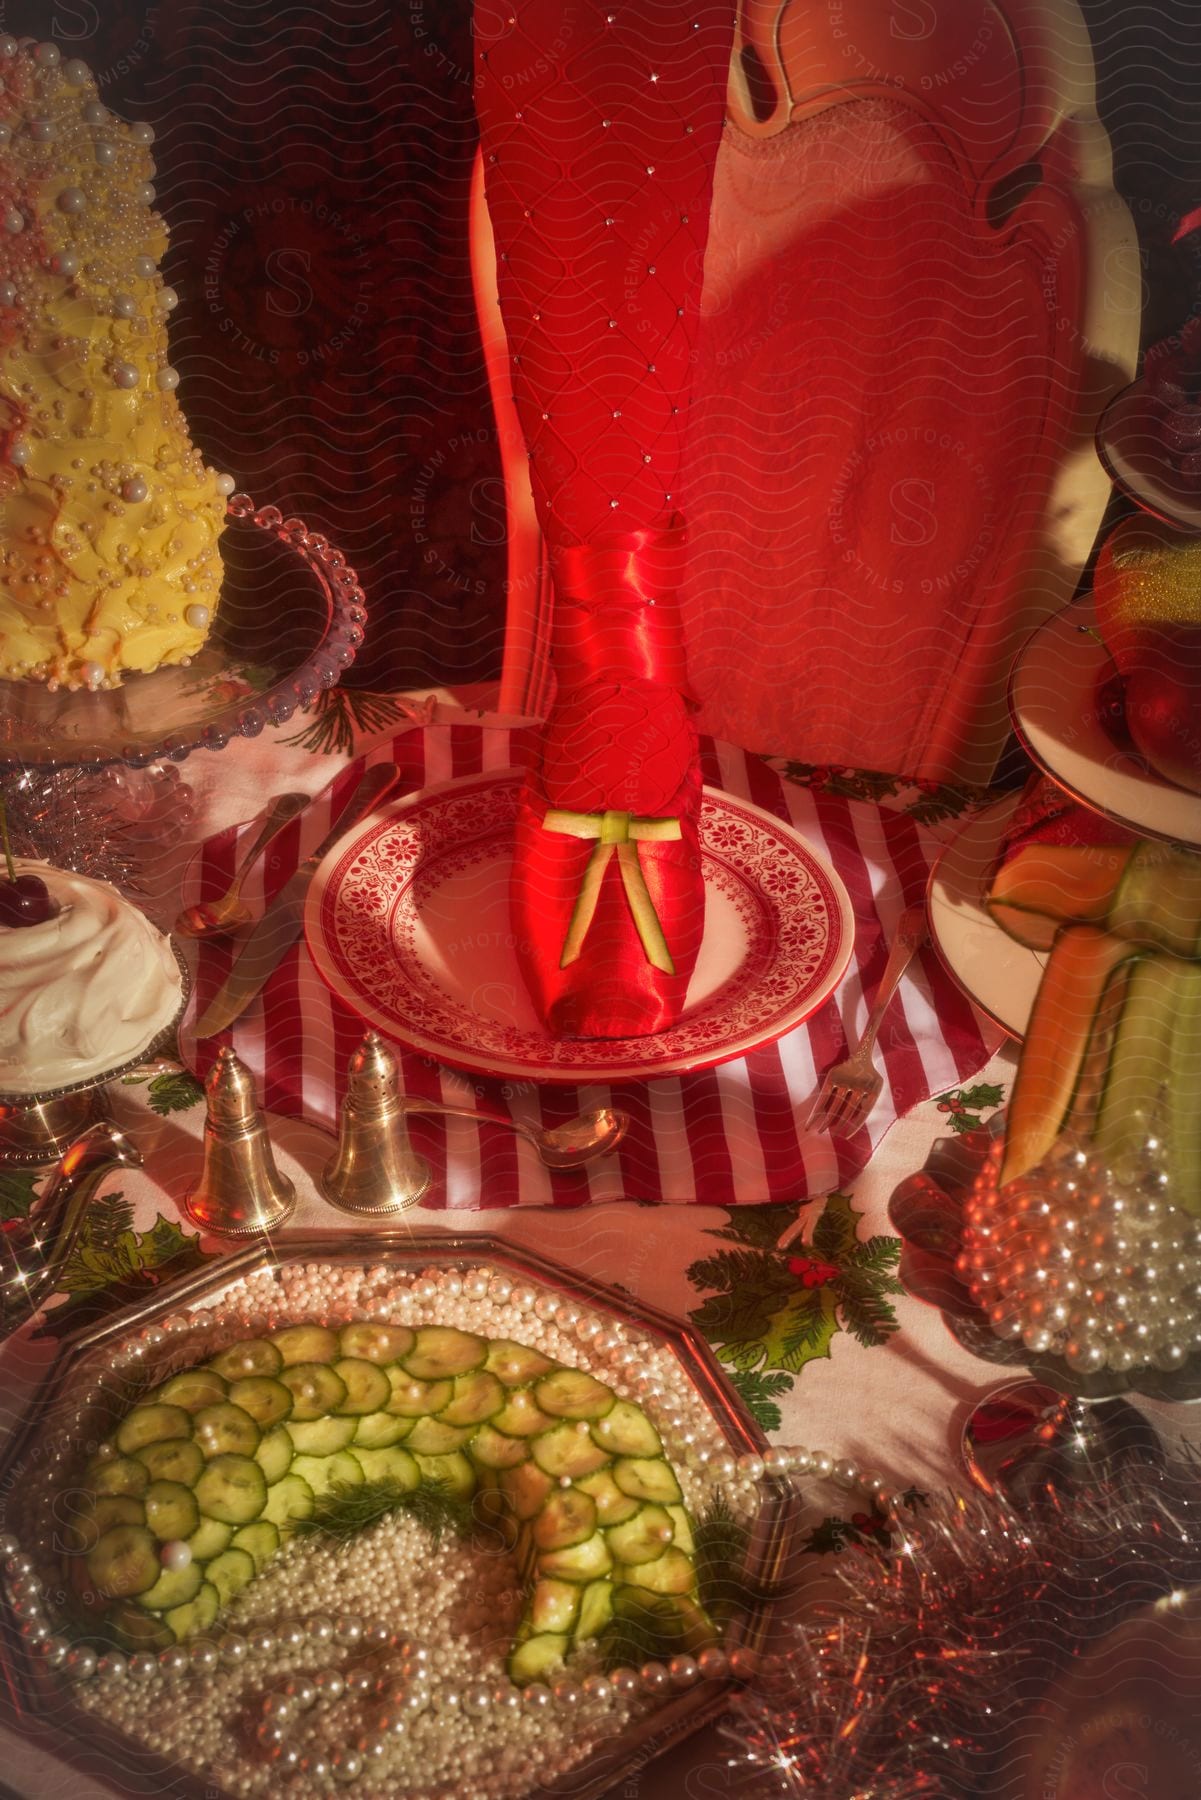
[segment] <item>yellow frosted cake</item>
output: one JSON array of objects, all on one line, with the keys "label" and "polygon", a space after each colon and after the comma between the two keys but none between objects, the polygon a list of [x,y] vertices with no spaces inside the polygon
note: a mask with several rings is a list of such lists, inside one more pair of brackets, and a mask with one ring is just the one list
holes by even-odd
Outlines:
[{"label": "yellow frosted cake", "polygon": [[153,207],[152,127],[118,121],[101,103],[87,65],[62,56],[57,46],[0,38],[0,676],[91,688],[117,686],[123,673],[186,662],[205,642],[223,579],[218,541],[233,480],[206,466],[190,441],[169,356],[167,320],[177,298],[158,273],[167,231]]}]

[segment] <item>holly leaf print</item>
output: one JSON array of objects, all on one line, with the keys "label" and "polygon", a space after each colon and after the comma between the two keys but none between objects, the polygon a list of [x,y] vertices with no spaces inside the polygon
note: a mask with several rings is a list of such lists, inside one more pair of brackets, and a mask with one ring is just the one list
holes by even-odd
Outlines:
[{"label": "holly leaf print", "polygon": [[776,1433],[782,1428],[782,1414],[775,1402],[776,1398],[791,1392],[794,1384],[793,1377],[787,1372],[764,1373],[735,1370],[730,1377],[731,1382],[743,1400],[748,1410],[765,1433]]},{"label": "holly leaf print", "polygon": [[25,1171],[3,1170],[0,1174],[0,1224],[5,1224],[27,1216],[36,1197],[36,1175]]},{"label": "holly leaf print", "polygon": [[774,1250],[787,1227],[798,1219],[803,1206],[812,1205],[812,1200],[799,1203],[783,1205],[739,1207],[730,1213],[730,1222],[727,1227],[715,1229],[711,1235],[730,1241],[742,1243],[763,1250]]},{"label": "holly leaf print", "polygon": [[[899,1328],[889,1297],[903,1292],[895,1274],[900,1252],[899,1239],[881,1236],[859,1240],[857,1214],[849,1196],[837,1192],[828,1198],[807,1246],[779,1250],[776,1244],[790,1212],[795,1219],[800,1207],[730,1209],[728,1224],[709,1233],[734,1245],[692,1263],[686,1277],[697,1290],[710,1290],[689,1316],[733,1374],[735,1386],[776,1372],[795,1377],[808,1362],[829,1358],[835,1336],[844,1329],[869,1348],[881,1344]],[[743,1394],[752,1410],[769,1396],[749,1386]]]},{"label": "holly leaf print", "polygon": [[827,1261],[840,1264],[852,1255],[858,1243],[856,1217],[849,1196],[835,1191],[827,1197],[825,1206],[813,1229],[811,1240],[814,1251]]},{"label": "holly leaf print", "polygon": [[199,1237],[184,1233],[176,1222],[159,1215],[148,1231],[138,1233],[133,1224],[133,1208],[121,1192],[101,1196],[91,1203],[81,1234],[59,1280],[60,1289],[68,1298],[51,1310],[36,1335],[58,1337],[141,1297],[179,1275],[212,1259],[201,1247]]},{"label": "holly leaf print", "polygon": [[959,1134],[977,1130],[982,1124],[981,1111],[1002,1105],[1005,1090],[1000,1084],[977,1083],[966,1089],[956,1089],[938,1097],[936,1102],[938,1111],[948,1115],[948,1122],[952,1130]]},{"label": "holly leaf print", "polygon": [[200,1081],[187,1070],[161,1074],[150,1082],[147,1092],[148,1104],[153,1111],[162,1116],[189,1109],[202,1101],[204,1097],[204,1090]]}]

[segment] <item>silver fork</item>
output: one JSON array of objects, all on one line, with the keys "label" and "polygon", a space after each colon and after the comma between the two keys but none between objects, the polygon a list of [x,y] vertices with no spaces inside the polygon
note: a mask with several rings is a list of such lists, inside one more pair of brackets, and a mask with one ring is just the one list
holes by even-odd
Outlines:
[{"label": "silver fork", "polygon": [[909,962],[928,937],[925,908],[921,905],[908,908],[901,916],[879,988],[862,1035],[849,1055],[826,1072],[805,1128],[816,1132],[837,1131],[844,1136],[853,1132],[865,1122],[883,1086],[883,1075],[873,1066],[872,1053],[882,1020]]}]

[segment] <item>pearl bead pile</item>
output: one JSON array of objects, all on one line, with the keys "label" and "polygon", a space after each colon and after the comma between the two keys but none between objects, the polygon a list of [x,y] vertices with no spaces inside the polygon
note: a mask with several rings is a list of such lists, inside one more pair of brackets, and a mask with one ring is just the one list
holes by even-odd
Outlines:
[{"label": "pearl bead pile", "polygon": [[1117,1171],[1108,1167],[1097,1153],[1071,1136],[1061,1139],[1043,1163],[1003,1187],[997,1186],[1002,1146],[995,1145],[965,1204],[963,1247],[956,1266],[999,1337],[1020,1343],[1033,1355],[1057,1354],[1078,1374],[1123,1373],[1145,1366],[1170,1374],[1201,1351],[1201,1220],[1170,1203],[1160,1144],[1149,1135],[1142,1154]]},{"label": "pearl bead pile", "polygon": [[68,1468],[104,1436],[115,1398],[121,1409],[172,1369],[189,1366],[232,1340],[296,1322],[335,1323],[348,1317],[447,1325],[522,1342],[567,1365],[588,1367],[654,1419],[690,1509],[702,1514],[719,1489],[737,1513],[752,1516],[764,1481],[811,1473],[860,1490],[888,1511],[897,1504],[882,1479],[824,1454],[782,1447],[735,1457],[674,1352],[629,1324],[542,1285],[487,1268],[406,1272],[390,1267],[317,1262],[259,1270],[230,1285],[215,1306],[169,1317],[91,1356],[73,1410],[44,1437],[46,1463],[21,1490],[28,1535],[0,1540],[11,1605],[27,1647],[73,1684],[77,1704],[157,1755],[209,1776],[232,1796],[275,1795],[285,1777],[288,1800],[318,1800],[338,1784],[368,1783],[371,1797],[458,1790],[486,1800],[513,1800],[569,1771],[667,1699],[710,1680],[749,1677],[755,1662],[744,1652],[714,1650],[605,1674],[584,1646],[551,1685],[512,1686],[503,1667],[522,1601],[509,1557],[460,1540],[445,1540],[432,1555],[427,1533],[404,1514],[380,1521],[346,1549],[321,1539],[291,1539],[223,1614],[217,1636],[146,1655],[96,1654],[55,1636],[42,1602],[43,1585],[60,1580],[48,1519]]}]

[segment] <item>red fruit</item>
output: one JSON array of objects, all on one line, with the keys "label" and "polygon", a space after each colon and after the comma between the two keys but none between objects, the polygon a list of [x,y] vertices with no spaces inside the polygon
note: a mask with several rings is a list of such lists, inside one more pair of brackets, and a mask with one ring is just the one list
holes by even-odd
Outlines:
[{"label": "red fruit", "polygon": [[1160,626],[1153,635],[1147,632],[1137,658],[1132,655],[1125,679],[1126,726],[1138,751],[1162,777],[1184,788],[1201,794],[1201,625]]},{"label": "red fruit", "polygon": [[44,882],[34,875],[22,874],[12,881],[0,879],[0,924],[15,928],[27,927],[43,923],[55,916],[57,909]]}]

